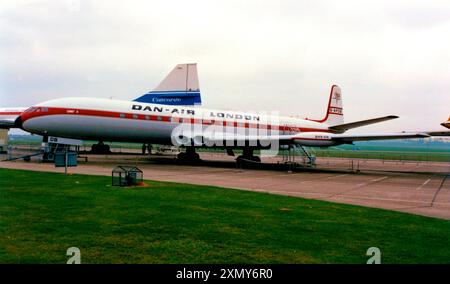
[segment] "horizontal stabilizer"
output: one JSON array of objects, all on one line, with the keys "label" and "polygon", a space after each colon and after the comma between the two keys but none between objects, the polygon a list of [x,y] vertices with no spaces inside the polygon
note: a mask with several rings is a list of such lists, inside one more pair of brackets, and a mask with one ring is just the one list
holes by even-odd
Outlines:
[{"label": "horizontal stabilizer", "polygon": [[398,118],[398,116],[391,115],[389,116],[382,117],[371,119],[348,123],[336,125],[329,127],[330,130],[335,132],[338,133],[342,133],[350,129],[364,126],[381,122]]}]

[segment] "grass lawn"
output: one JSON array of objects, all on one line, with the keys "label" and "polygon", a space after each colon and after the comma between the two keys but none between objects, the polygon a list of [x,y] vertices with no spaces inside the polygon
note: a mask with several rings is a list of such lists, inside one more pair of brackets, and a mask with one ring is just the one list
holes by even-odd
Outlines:
[{"label": "grass lawn", "polygon": [[365,263],[369,257],[366,253],[367,249],[374,246],[381,249],[381,263],[450,263],[450,221],[376,209],[267,194],[213,187],[149,181],[149,187],[133,188],[123,188],[111,187],[110,177],[79,175],[67,175],[15,170],[0,169],[0,263],[63,263],[67,262],[66,249],[74,246],[81,249],[81,263]]},{"label": "grass lawn", "polygon": [[418,151],[411,151],[401,150],[397,151],[391,150],[355,150],[333,149],[313,149],[311,152],[318,157],[326,157],[347,158],[370,159],[396,160],[403,161],[425,161],[446,162],[450,162],[450,151],[441,151],[443,152],[435,151],[426,152]]}]

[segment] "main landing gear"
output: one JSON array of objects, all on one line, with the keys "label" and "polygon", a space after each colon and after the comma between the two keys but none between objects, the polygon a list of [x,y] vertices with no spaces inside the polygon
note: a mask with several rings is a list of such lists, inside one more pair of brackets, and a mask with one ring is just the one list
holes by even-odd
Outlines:
[{"label": "main landing gear", "polygon": [[181,161],[200,161],[200,159],[199,154],[195,152],[195,148],[193,147],[187,147],[186,150],[186,152],[182,152],[177,155],[177,159]]},{"label": "main landing gear", "polygon": [[147,150],[148,152],[148,154],[151,155],[152,153],[152,144],[148,144],[144,143],[142,146],[142,154],[145,155],[146,153]]},{"label": "main landing gear", "polygon": [[243,163],[248,162],[260,163],[261,161],[260,157],[253,154],[253,149],[251,148],[244,148],[243,150],[243,154],[237,157],[236,160],[236,161],[238,165],[242,165]]},{"label": "main landing gear", "polygon": [[91,153],[96,154],[109,154],[111,153],[110,146],[103,143],[103,141],[99,141],[98,144],[93,144],[91,147]]}]

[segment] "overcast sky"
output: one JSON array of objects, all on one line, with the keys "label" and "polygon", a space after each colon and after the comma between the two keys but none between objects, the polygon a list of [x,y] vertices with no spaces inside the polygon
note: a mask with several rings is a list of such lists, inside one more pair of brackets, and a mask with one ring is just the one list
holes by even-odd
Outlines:
[{"label": "overcast sky", "polygon": [[278,111],[282,114],[320,119],[324,114],[331,85],[336,83],[342,88],[345,118],[346,122],[393,114],[399,115],[400,119],[360,129],[365,132],[440,129],[439,124],[450,116],[450,1],[359,1],[280,1],[244,0],[200,1],[192,0],[168,1],[79,1],[75,0],[59,1],[8,1],[0,0],[0,107],[17,106],[28,106],[53,98],[77,96],[133,99],[154,88],[177,63],[197,62],[204,107],[225,109]]}]

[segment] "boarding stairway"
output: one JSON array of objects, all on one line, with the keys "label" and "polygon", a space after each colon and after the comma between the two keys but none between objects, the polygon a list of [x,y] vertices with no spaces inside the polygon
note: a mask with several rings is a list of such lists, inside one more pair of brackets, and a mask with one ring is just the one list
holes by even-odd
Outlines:
[{"label": "boarding stairway", "polygon": [[[14,151],[12,147],[9,147],[8,152],[7,158],[0,161],[10,161],[19,160],[30,161],[32,157],[36,157],[39,156],[39,162],[48,162],[52,163],[55,161],[55,157],[56,153],[63,152],[78,152],[78,148],[71,145],[62,144],[54,143],[44,143],[44,145],[39,148],[23,150],[19,149],[14,149]],[[14,155],[15,151],[20,152]],[[23,153],[30,151],[32,153]]]},{"label": "boarding stairway", "polygon": [[304,147],[300,145],[288,145],[287,148],[282,150],[282,159],[281,163],[294,166],[300,166],[315,167],[315,165],[316,157],[313,155]]},{"label": "boarding stairway", "polygon": [[7,158],[1,161],[12,161],[22,159],[25,161],[30,161],[31,159],[31,157],[38,156],[42,155],[42,152],[37,152],[39,153],[35,153],[23,155],[12,157],[14,156],[9,155],[8,158]]}]

